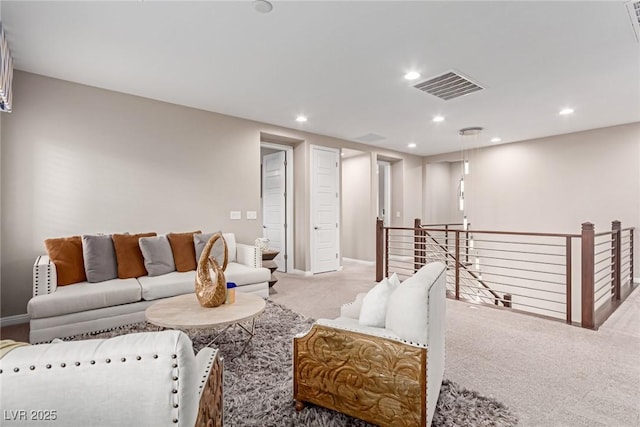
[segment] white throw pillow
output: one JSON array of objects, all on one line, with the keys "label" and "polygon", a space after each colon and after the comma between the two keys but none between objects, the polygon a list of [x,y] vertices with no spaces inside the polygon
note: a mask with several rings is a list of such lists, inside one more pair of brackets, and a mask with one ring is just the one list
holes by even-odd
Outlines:
[{"label": "white throw pillow", "polygon": [[392,273],[394,274],[390,277],[389,278],[390,283],[392,284],[394,288],[397,288],[400,284],[401,283],[397,273]]},{"label": "white throw pillow", "polygon": [[426,344],[427,338],[428,312],[428,286],[419,277],[413,276],[403,282],[393,294],[390,298],[385,320],[386,328],[392,331],[404,340],[417,343]]},{"label": "white throw pillow", "polygon": [[389,299],[395,289],[391,282],[386,278],[384,278],[365,295],[363,299],[359,317],[359,324],[364,325],[385,328],[385,320]]}]

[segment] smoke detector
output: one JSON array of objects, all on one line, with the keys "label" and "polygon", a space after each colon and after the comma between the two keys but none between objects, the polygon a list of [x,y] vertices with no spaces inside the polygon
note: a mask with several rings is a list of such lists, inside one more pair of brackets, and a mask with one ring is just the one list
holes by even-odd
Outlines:
[{"label": "smoke detector", "polygon": [[268,13],[272,11],[273,7],[273,6],[269,1],[265,0],[254,0],[253,2],[253,6],[255,10],[261,13]]}]

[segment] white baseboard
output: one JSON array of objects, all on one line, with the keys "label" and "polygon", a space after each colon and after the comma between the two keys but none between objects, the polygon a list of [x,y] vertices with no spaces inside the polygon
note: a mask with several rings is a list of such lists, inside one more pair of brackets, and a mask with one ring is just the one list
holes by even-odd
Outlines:
[{"label": "white baseboard", "polygon": [[306,276],[306,277],[313,276],[313,273],[310,271],[306,271],[295,269],[294,268],[291,272],[291,274]]},{"label": "white baseboard", "polygon": [[375,266],[375,261],[370,261],[355,259],[344,257],[342,257],[342,260],[345,261],[354,263],[361,264],[369,266]]},{"label": "white baseboard", "polygon": [[18,324],[27,323],[31,320],[29,314],[24,313],[26,314],[24,314],[9,316],[4,317],[0,318],[0,327],[2,327],[14,325]]},{"label": "white baseboard", "polygon": [[636,284],[640,284],[640,278],[637,278],[637,277],[633,279],[633,282]]}]

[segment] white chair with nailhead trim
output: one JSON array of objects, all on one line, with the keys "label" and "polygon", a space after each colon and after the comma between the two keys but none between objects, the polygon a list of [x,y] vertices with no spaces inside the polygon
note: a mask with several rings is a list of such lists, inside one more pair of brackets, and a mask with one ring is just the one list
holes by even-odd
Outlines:
[{"label": "white chair with nailhead trim", "polygon": [[26,346],[16,348],[8,352],[0,361],[0,409],[3,415],[2,425],[45,424],[71,426],[171,426],[222,425],[222,364],[216,349],[204,348],[195,356],[190,338],[183,331],[167,331],[130,334],[107,339],[97,339]]},{"label": "white chair with nailhead trim", "polygon": [[354,302],[343,305],[338,319],[319,319],[307,333],[294,338],[294,397],[297,409],[301,410],[307,402],[333,409],[381,426],[430,426],[434,414],[444,374],[445,348],[446,266],[438,261],[426,265],[392,291],[387,301],[383,327],[360,324],[360,314],[365,297],[361,293]]}]

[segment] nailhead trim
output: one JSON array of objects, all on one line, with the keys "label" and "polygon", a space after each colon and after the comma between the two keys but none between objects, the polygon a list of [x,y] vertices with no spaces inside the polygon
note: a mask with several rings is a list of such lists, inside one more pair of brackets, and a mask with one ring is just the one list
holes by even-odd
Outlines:
[{"label": "nailhead trim", "polygon": [[[179,408],[179,403],[175,403],[171,405],[175,409]],[[45,364],[46,369],[51,369],[53,365],[49,364]],[[173,381],[178,381],[179,377],[174,375],[172,378]],[[173,418],[172,421],[174,424],[179,422],[178,418]],[[60,367],[65,368],[66,366],[66,362],[60,363]],[[92,360],[89,362],[92,366],[96,364],[96,360]],[[178,391],[175,387],[172,391],[172,394],[177,394]],[[105,359],[105,361],[107,364],[111,363],[111,359],[109,358]],[[74,366],[80,366],[82,362],[76,361]],[[171,368],[177,368],[179,364],[173,363]],[[171,355],[171,359],[177,359],[177,355],[175,354]],[[37,368],[33,365],[28,368],[33,371]],[[135,359],[139,361],[142,360],[142,357],[138,355]],[[152,357],[157,360],[160,357],[156,354]],[[120,362],[126,362],[126,358],[122,357]],[[20,368],[14,368],[14,372],[19,372]],[[205,383],[207,376],[205,375],[202,377],[206,379],[202,381]],[[4,372],[0,369],[0,374]],[[208,366],[211,366],[211,360]]]}]

